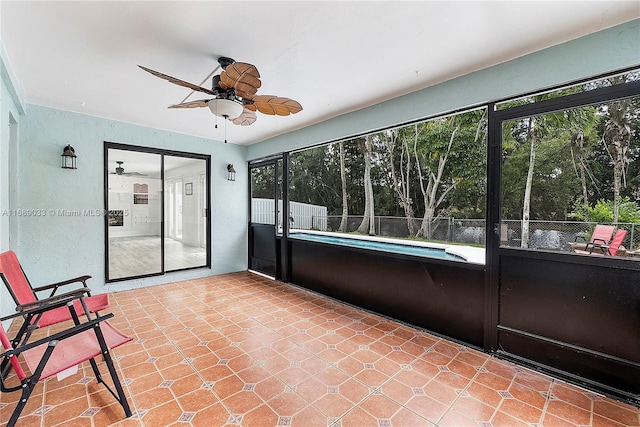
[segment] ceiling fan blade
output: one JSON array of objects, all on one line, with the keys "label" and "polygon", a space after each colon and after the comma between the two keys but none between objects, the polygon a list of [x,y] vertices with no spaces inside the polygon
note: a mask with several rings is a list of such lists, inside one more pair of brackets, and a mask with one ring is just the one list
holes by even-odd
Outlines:
[{"label": "ceiling fan blade", "polygon": [[158,77],[180,86],[186,87],[195,91],[198,91],[213,95],[216,95],[213,91],[179,79],[150,69],[140,65],[137,65],[142,69]]},{"label": "ceiling fan blade", "polygon": [[223,89],[235,88],[237,94],[242,97],[254,95],[261,86],[260,75],[256,67],[251,64],[239,62],[235,62],[235,63],[228,65],[224,71],[220,75],[220,87]]},{"label": "ceiling fan blade", "polygon": [[235,119],[231,120],[232,123],[236,125],[246,126],[250,125],[256,121],[257,117],[255,112],[250,110],[249,110],[246,105],[245,108],[241,115]]},{"label": "ceiling fan blade", "polygon": [[301,105],[297,101],[287,98],[268,95],[261,95],[253,97],[254,106],[263,114],[284,116],[297,113],[303,109]]},{"label": "ceiling fan blade", "polygon": [[167,108],[192,108],[203,107],[207,107],[210,100],[197,100],[193,101],[177,104],[172,105]]}]

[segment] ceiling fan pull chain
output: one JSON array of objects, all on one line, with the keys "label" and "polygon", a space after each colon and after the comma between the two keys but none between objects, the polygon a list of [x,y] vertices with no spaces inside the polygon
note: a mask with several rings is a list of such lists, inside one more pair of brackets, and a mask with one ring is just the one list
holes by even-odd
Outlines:
[{"label": "ceiling fan pull chain", "polygon": [[224,126],[224,142],[226,145],[227,141],[227,135],[226,137],[227,129],[227,121],[229,116],[225,115],[222,117],[225,119]]}]

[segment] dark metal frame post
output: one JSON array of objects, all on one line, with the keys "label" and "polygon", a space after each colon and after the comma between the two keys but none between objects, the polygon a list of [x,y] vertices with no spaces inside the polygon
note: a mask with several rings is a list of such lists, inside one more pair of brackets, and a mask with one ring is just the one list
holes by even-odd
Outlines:
[{"label": "dark metal frame post", "polygon": [[282,201],[283,205],[282,209],[283,223],[283,230],[281,242],[281,280],[286,283],[290,281],[289,235],[289,229],[290,223],[289,218],[290,214],[289,203],[289,194],[288,190],[289,184],[289,153],[283,153],[282,158]]},{"label": "dark metal frame post", "polygon": [[496,351],[498,342],[497,329],[499,318],[499,272],[500,214],[501,192],[501,123],[495,119],[495,104],[491,103],[487,105],[488,114],[487,169],[487,183],[486,210],[487,214],[486,223],[486,269],[485,296],[484,337],[484,349],[487,353]]}]

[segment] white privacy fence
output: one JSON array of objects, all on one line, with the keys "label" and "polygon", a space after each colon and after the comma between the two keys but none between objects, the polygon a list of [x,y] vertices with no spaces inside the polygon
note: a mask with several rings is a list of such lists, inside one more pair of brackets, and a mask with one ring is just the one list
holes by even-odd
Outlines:
[{"label": "white privacy fence", "polygon": [[[252,198],[251,211],[251,223],[270,224],[275,224],[274,199],[266,199]],[[279,206],[281,212],[281,202]]]},{"label": "white privacy fence", "polygon": [[[291,228],[304,229],[311,229],[325,231],[327,230],[327,208],[323,206],[294,202],[290,202],[289,207],[289,219]],[[272,224],[282,227],[282,200],[278,200],[278,220],[276,225],[276,215],[274,211],[275,204],[273,199],[252,198],[251,211],[251,221],[255,223]]]}]

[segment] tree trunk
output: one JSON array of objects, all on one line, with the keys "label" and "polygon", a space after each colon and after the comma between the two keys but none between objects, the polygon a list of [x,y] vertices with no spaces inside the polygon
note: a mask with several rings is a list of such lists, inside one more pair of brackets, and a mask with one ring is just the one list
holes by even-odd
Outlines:
[{"label": "tree trunk", "polygon": [[409,152],[407,143],[405,142],[402,147],[403,158],[406,157],[406,167],[404,171],[402,171],[403,192],[403,208],[407,222],[409,236],[414,236],[416,232],[415,225],[415,215],[413,209],[413,202],[410,195],[410,184],[411,156]]},{"label": "tree trunk", "polygon": [[[455,136],[460,127],[459,125],[452,131],[445,155],[439,156],[437,172],[435,174],[429,170],[426,177],[423,176],[419,157],[417,149],[417,124],[416,126],[416,135],[414,143],[414,154],[416,161],[416,166],[418,173],[425,211],[421,226],[416,234],[416,238],[421,236],[427,239],[432,239],[432,222],[437,209],[448,193],[457,186],[458,181],[454,182],[444,191],[438,197],[438,192],[442,182],[442,177]],[[425,188],[425,180],[427,183]]]},{"label": "tree trunk", "polygon": [[340,224],[338,231],[343,232],[347,232],[348,210],[348,199],[346,183],[346,175],[345,164],[344,147],[343,142],[339,142],[340,168],[341,175],[342,193],[342,216]]},{"label": "tree trunk", "polygon": [[614,215],[613,222],[617,224],[619,217],[620,191],[621,191],[624,174],[624,164],[625,158],[624,149],[625,145],[620,137],[619,133],[613,141],[614,161],[614,166],[613,170],[614,174]]},{"label": "tree trunk", "polygon": [[357,232],[371,235],[375,235],[374,208],[374,201],[371,177],[372,155],[372,146],[370,136],[364,136],[364,142],[359,145],[363,153],[365,166],[364,175],[365,205],[363,220],[357,230]]},{"label": "tree trunk", "polygon": [[582,203],[587,206],[588,202],[588,193],[585,172],[586,168],[584,148],[584,133],[580,130],[574,134],[572,138],[571,151],[573,158],[573,147],[575,147],[578,154],[577,157],[578,157],[577,162],[574,159],[574,167],[577,173],[581,184],[582,192]]},{"label": "tree trunk", "polygon": [[618,222],[619,216],[620,192],[623,187],[626,186],[625,177],[625,164],[627,160],[627,152],[630,144],[631,136],[631,129],[627,117],[630,104],[630,100],[620,100],[614,103],[608,105],[608,110],[610,115],[605,127],[605,136],[602,140],[609,139],[610,143],[607,149],[613,163],[614,181],[614,223]]},{"label": "tree trunk", "polygon": [[523,205],[523,207],[521,237],[521,248],[528,248],[529,242],[529,231],[530,209],[531,189],[532,187],[533,175],[535,164],[535,146],[536,140],[534,126],[534,119],[529,117],[528,139],[530,142],[530,152],[529,165],[525,190]]},{"label": "tree trunk", "polygon": [[404,212],[407,222],[408,236],[414,236],[416,232],[415,227],[415,217],[412,206],[413,202],[410,196],[410,180],[411,160],[412,156],[409,152],[408,141],[402,140],[400,144],[400,155],[399,164],[400,178],[398,178],[395,167],[394,155],[397,145],[398,133],[394,131],[390,138],[387,142],[387,146],[389,150],[392,184],[392,188],[399,200]]}]

